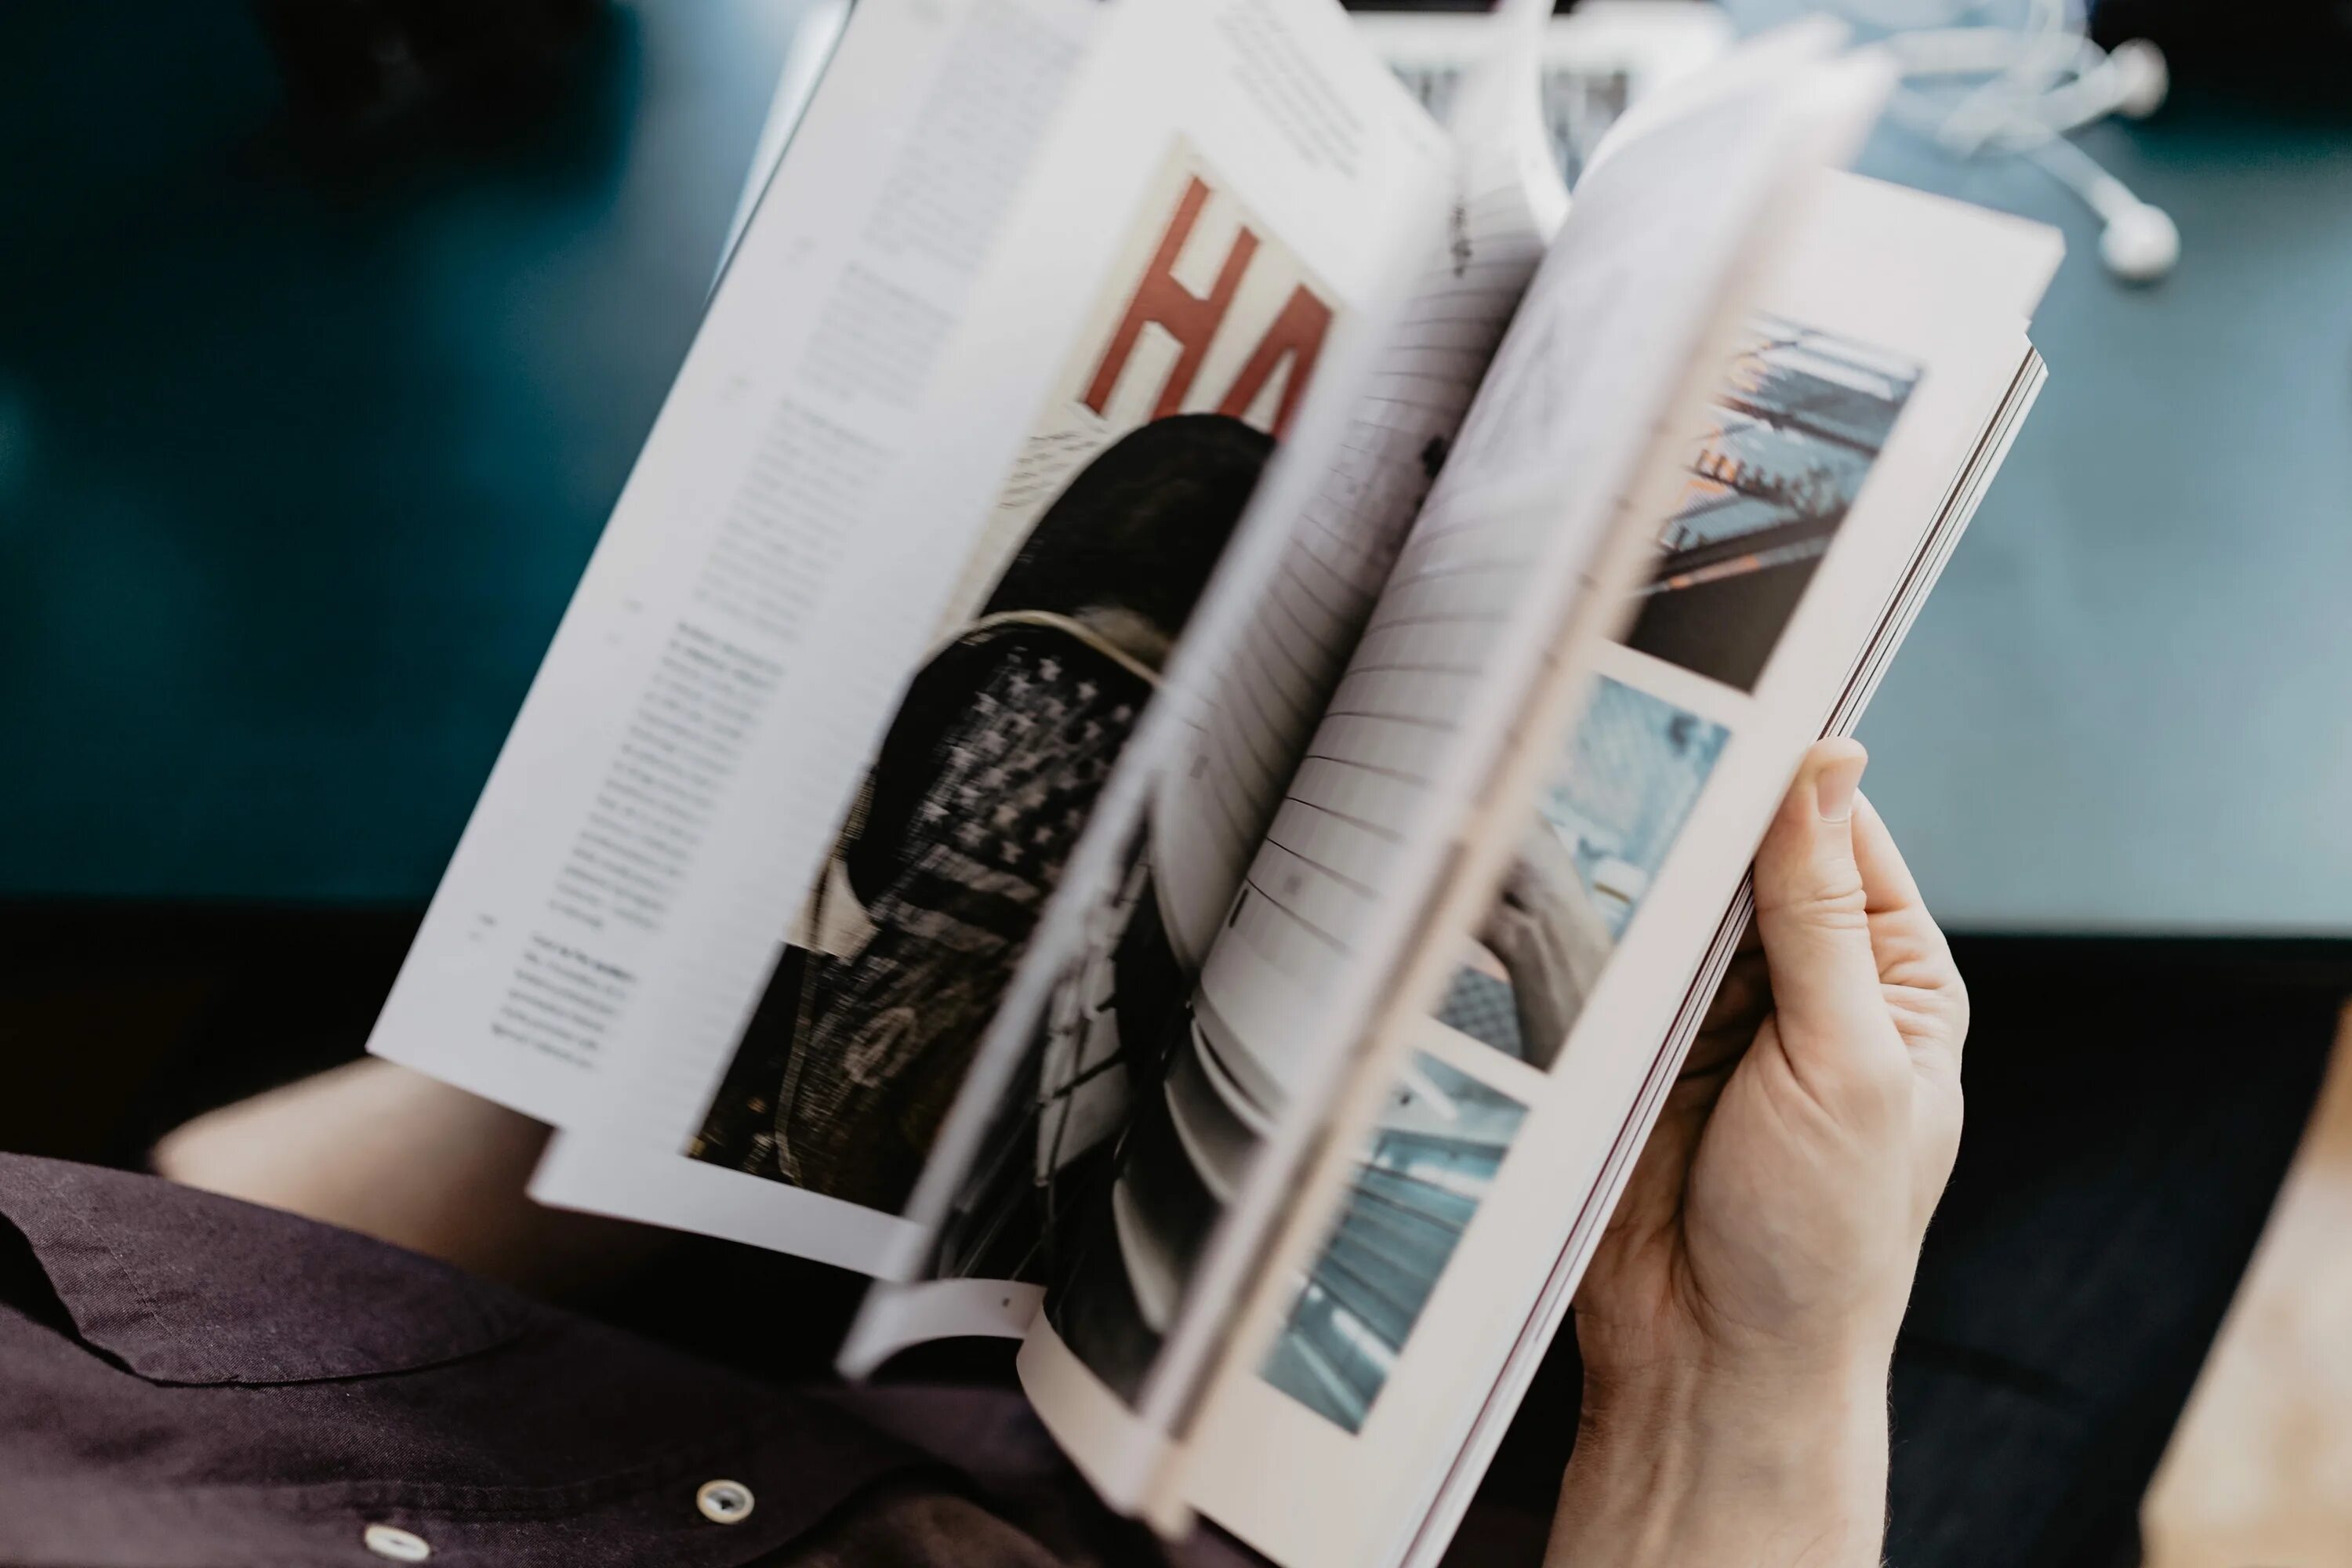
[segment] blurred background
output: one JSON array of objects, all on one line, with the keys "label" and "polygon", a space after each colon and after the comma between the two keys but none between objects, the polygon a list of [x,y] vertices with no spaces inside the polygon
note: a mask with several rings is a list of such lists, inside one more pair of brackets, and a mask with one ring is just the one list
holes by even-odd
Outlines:
[{"label": "blurred background", "polygon": [[[0,1148],[136,1164],[155,1135],[192,1113],[354,1055],[696,325],[740,204],[839,23],[839,0],[118,0],[0,8]],[[1864,155],[1863,170],[2062,226],[2071,254],[2034,324],[2052,382],[1867,720],[1869,784],[1958,945],[1977,995],[1969,1148],[1930,1246],[1898,1375],[1894,1561],[2188,1568],[2352,1564],[2352,1081],[2322,1091],[2352,979],[2352,18],[2335,0],[2107,0],[2080,20],[2102,45],[2153,40],[2165,78],[2114,83],[2120,113],[2020,149],[1953,125],[1988,74],[1916,87]],[[1723,13],[1620,0],[1607,37],[1554,73],[1551,117],[1567,163],[1645,82],[1650,37],[1754,29],[1801,7],[1742,0]],[[1864,34],[1981,25],[2030,43],[2064,5],[1852,0]],[[2160,280],[2126,281],[2111,230],[2144,205],[2168,215],[2179,256]],[[1498,1485],[1558,1463],[1533,1432],[1505,1453]],[[1400,62],[1434,103],[1445,70]]]}]

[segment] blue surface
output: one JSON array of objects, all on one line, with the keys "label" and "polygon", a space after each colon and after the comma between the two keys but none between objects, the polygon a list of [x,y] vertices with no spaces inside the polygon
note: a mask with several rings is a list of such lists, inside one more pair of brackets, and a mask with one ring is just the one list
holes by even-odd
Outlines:
[{"label": "blue surface", "polygon": [[[0,895],[405,903],[428,895],[687,342],[782,58],[796,0],[652,0],[627,7],[588,101],[521,147],[415,158],[355,184],[305,173],[273,130],[277,89],[240,5],[155,2],[0,10]],[[1864,729],[1875,758],[1869,781],[1948,924],[1979,931],[2352,931],[2352,131],[2186,112],[2089,143],[2180,221],[2187,254],[2170,282],[2135,293],[2104,279],[2088,216],[2029,168],[1956,169],[1890,132],[1865,169],[2061,223],[2074,249],[2036,325],[2053,382]]]},{"label": "blue surface", "polygon": [[2096,261],[2097,226],[2084,208],[2029,167],[1957,168],[1904,136],[1883,132],[1863,168],[2061,225],[2071,252],[2033,327],[2052,376],[2008,463],[1868,714],[1861,733],[1874,756],[1864,787],[1896,827],[1931,904],[1950,926],[1976,931],[2352,935],[2352,125],[2274,122],[2188,105],[2143,125],[2101,127],[2085,142],[2144,197],[2170,210],[2183,233],[2183,259],[2172,278],[2147,290],[2114,284]]},{"label": "blue surface", "polygon": [[1,895],[413,902],[428,895],[689,339],[774,85],[798,0],[668,0],[618,8],[586,92],[551,121],[496,150],[429,149],[331,175],[296,156],[279,120],[277,79],[244,6],[231,0],[0,10],[0,515]]}]

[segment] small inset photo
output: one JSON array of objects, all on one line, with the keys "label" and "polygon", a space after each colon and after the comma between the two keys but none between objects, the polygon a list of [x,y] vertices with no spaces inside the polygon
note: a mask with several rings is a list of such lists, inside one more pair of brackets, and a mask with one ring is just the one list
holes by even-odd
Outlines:
[{"label": "small inset photo", "polygon": [[1601,677],[1570,744],[1564,764],[1547,791],[1494,907],[1437,1011],[1439,1022],[1543,1069],[1552,1066],[1609,959],[1675,844],[1729,737],[1727,728],[1619,681]]},{"label": "small inset photo", "polygon": [[1261,1370],[1265,1380],[1351,1434],[1360,1430],[1417,1321],[1490,1185],[1527,1112],[1524,1105],[1427,1054],[1415,1052],[1389,1095],[1334,1226]]},{"label": "small inset photo", "polygon": [[1663,532],[1660,557],[1625,642],[1633,647],[1744,691],[1753,689],[1806,588],[1880,454],[1921,373],[1918,364],[1869,346],[1769,315],[1756,318],[1713,404],[1711,426],[1695,445],[1683,497]]}]

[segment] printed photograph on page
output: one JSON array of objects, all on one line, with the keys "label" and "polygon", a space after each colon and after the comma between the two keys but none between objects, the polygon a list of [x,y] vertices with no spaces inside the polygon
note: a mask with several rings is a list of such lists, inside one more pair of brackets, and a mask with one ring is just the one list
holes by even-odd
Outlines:
[{"label": "printed photograph on page", "polygon": [[1439,1023],[1539,1069],[1552,1067],[1604,969],[1673,848],[1730,737],[1726,728],[1617,679],[1599,677],[1570,740],[1560,768],[1547,785],[1503,885],[1435,1013]]},{"label": "printed photograph on page", "polygon": [[[1335,319],[1334,295],[1264,228],[1192,147],[1179,142],[1141,195],[1129,238],[1091,306],[1086,326],[993,506],[929,656],[912,679],[846,823],[687,1152],[691,1157],[888,1212],[903,1205],[1047,896],[1313,373]],[[1036,1182],[1023,1180],[1012,1199],[1024,1215],[1037,1209]]]},{"label": "printed photograph on page", "polygon": [[1661,555],[1625,642],[1631,647],[1741,690],[1752,690],[1794,609],[1876,461],[1922,373],[1920,365],[1864,344],[1778,317],[1759,315],[1753,321],[1714,403],[1715,423],[1695,446],[1683,500],[1661,538]]},{"label": "printed photograph on page", "polygon": [[1339,1211],[1259,1370],[1265,1381],[1349,1434],[1360,1432],[1526,1119],[1527,1105],[1424,1051],[1414,1051],[1389,1092],[1355,1163]]}]

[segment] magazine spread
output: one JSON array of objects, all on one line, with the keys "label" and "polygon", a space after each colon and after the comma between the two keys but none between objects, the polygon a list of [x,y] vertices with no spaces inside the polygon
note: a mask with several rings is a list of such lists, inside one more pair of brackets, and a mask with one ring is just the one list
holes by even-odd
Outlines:
[{"label": "magazine spread", "polygon": [[1547,1344],[1744,924],[1746,864],[1805,745],[1855,721],[2041,384],[2024,327],[2058,255],[2048,230],[1839,174],[1888,92],[1889,67],[1819,21],[1769,34],[1698,69],[1696,34],[1617,70],[1606,138],[1561,110],[1565,33],[1546,0],[1503,0],[1469,45],[1410,34],[1444,72],[1407,87],[1332,0],[862,0],[740,229],[698,334],[504,748],[371,1041],[371,1049],[558,1127],[530,1188],[540,1201],[787,1250],[875,1278],[838,1364],[861,1376],[916,1342],[973,1333],[1021,1338],[1020,1379],[1047,1428],[1108,1502],[1173,1533],[1202,1512],[1290,1568],[1434,1561]]}]

